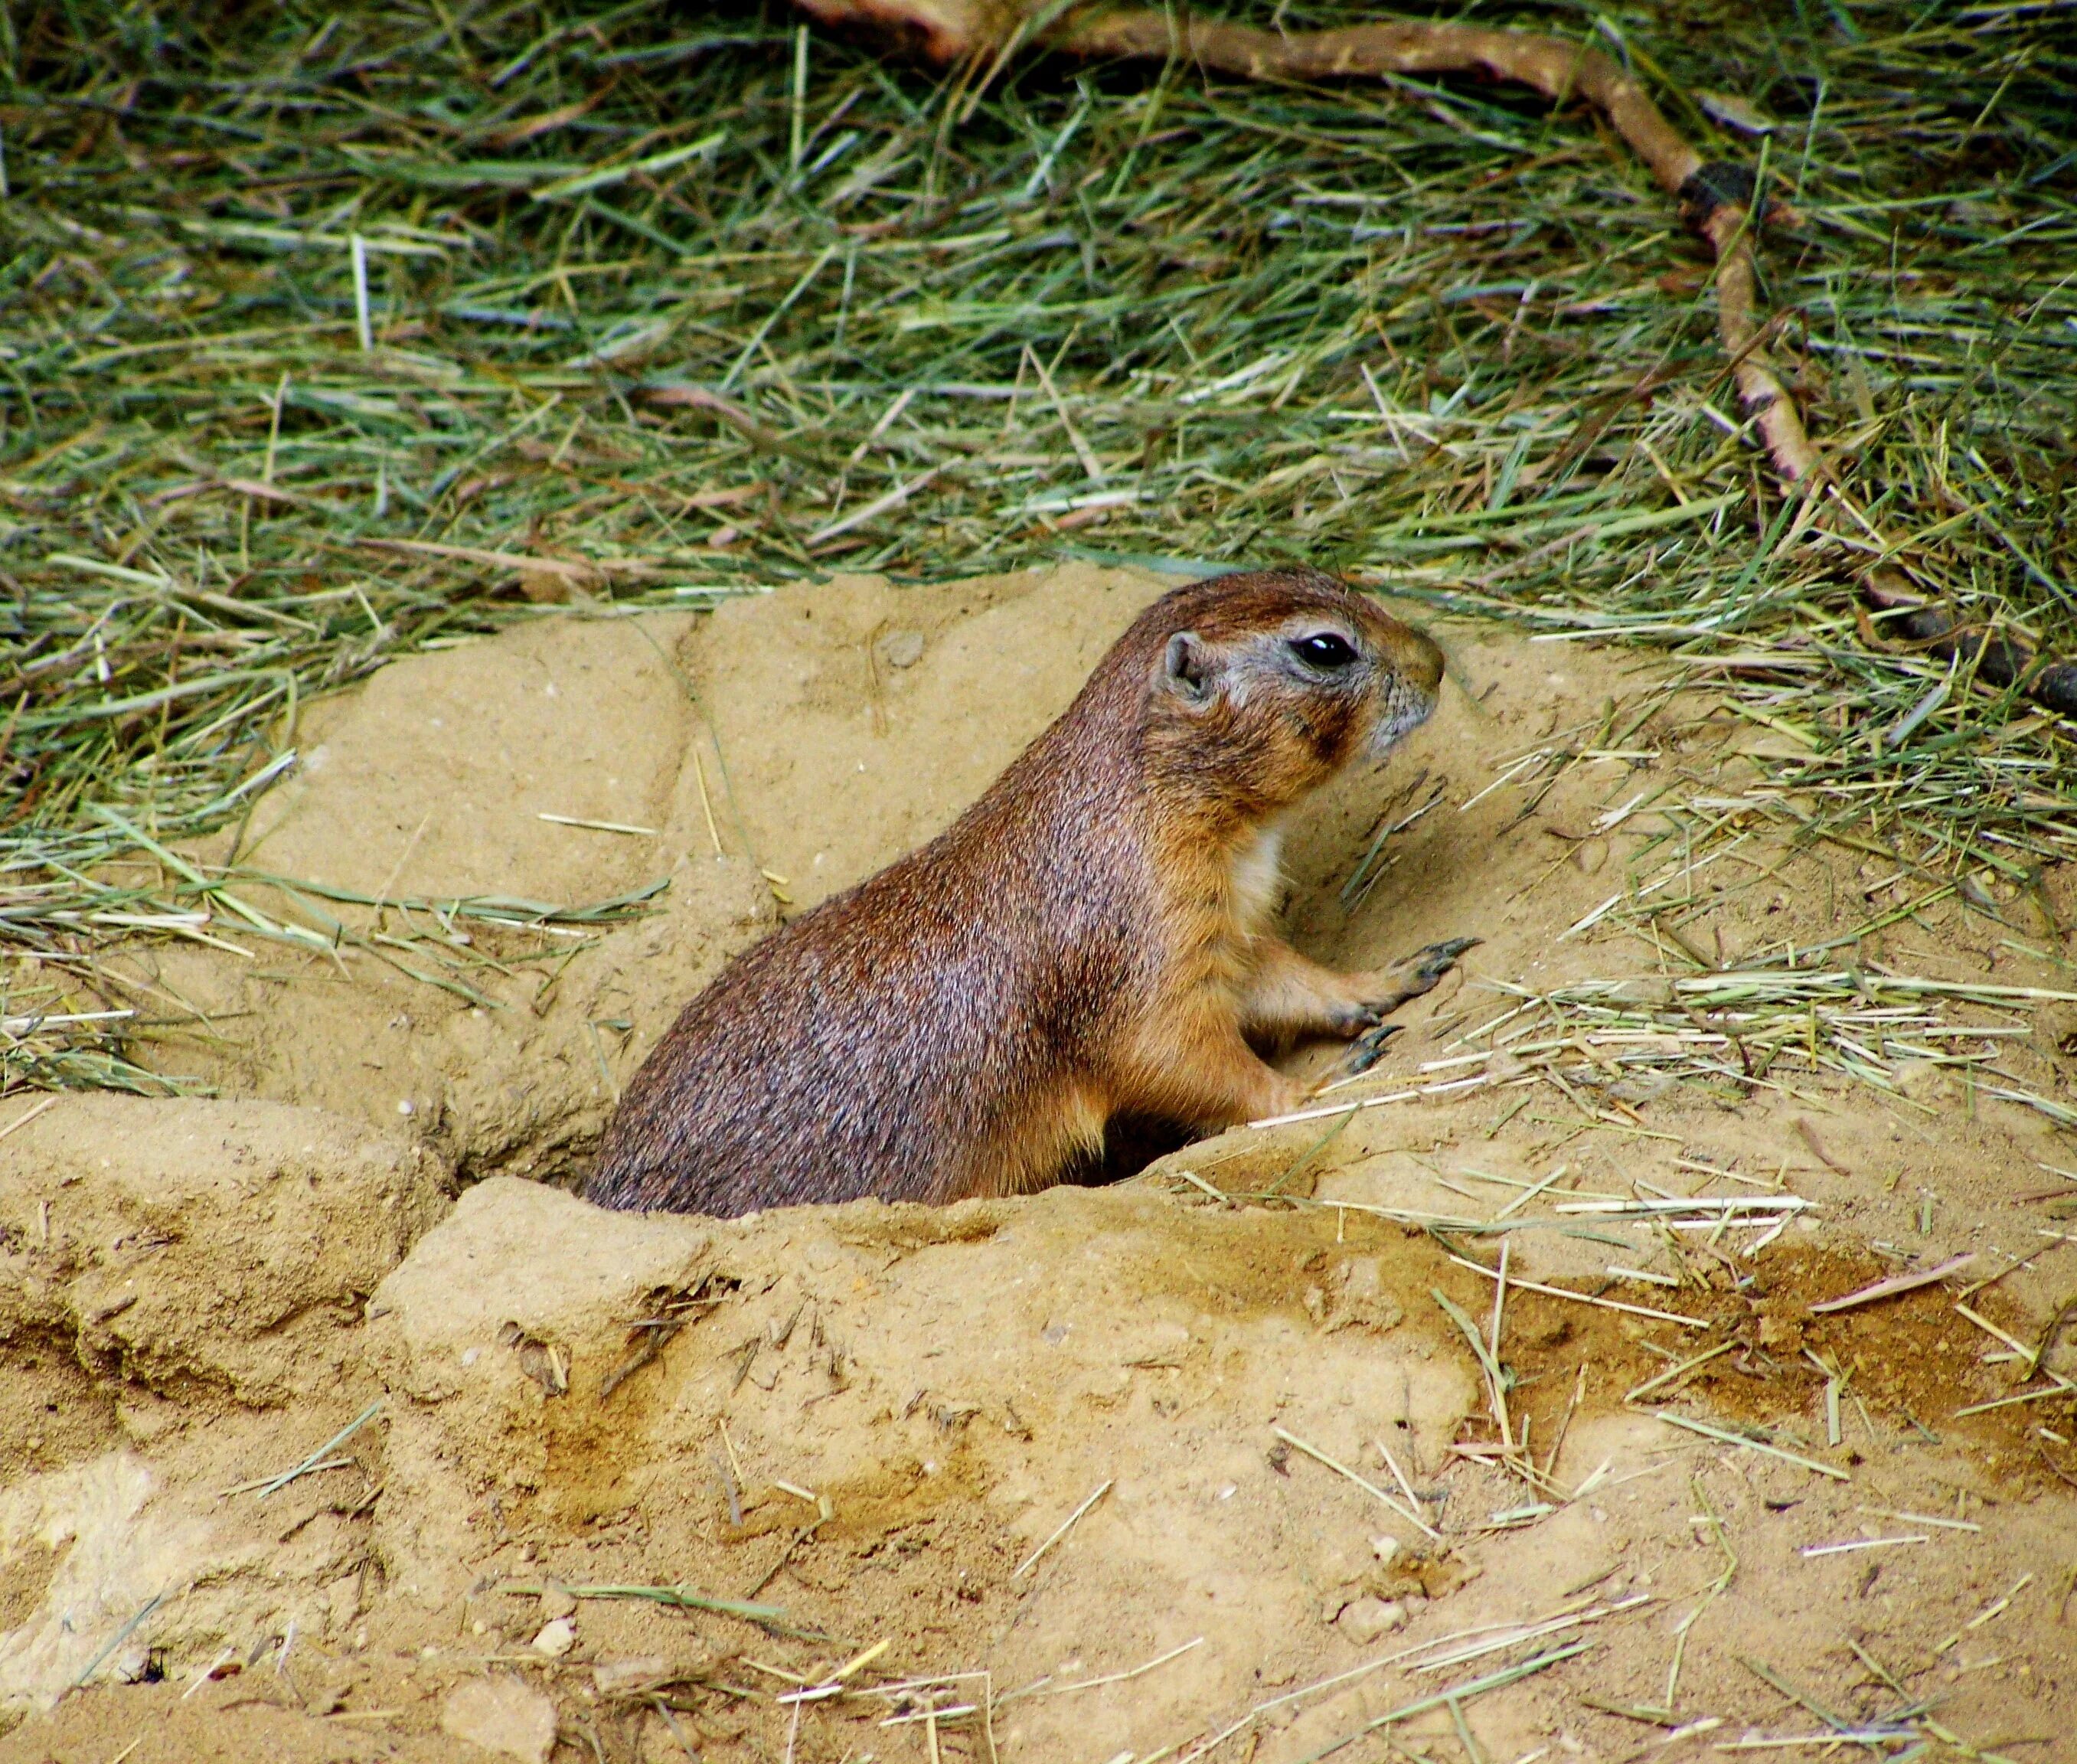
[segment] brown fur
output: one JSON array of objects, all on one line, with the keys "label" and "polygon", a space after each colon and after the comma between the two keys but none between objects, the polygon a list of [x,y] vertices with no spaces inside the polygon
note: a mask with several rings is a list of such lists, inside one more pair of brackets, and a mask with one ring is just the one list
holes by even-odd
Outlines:
[{"label": "brown fur", "polygon": [[[1344,975],[1309,961],[1273,934],[1278,829],[1286,811],[1355,759],[1382,751],[1432,709],[1442,659],[1431,640],[1322,574],[1282,571],[1225,577],[1171,592],[1143,612],[1100,664],[1070,707],[950,829],[853,889],[826,901],[741,956],[689,1005],[637,1074],[606,1135],[588,1192],[604,1204],[730,1215],[780,1204],[879,1198],[935,1201],[1041,1188],[1101,1153],[1107,1123],[1130,1117],[1205,1132],[1292,1108],[1306,1093],[1256,1052],[1305,1036],[1359,1036],[1438,976],[1442,967]],[[1303,659],[1292,644],[1323,633],[1339,636],[1357,653],[1339,669]]]}]

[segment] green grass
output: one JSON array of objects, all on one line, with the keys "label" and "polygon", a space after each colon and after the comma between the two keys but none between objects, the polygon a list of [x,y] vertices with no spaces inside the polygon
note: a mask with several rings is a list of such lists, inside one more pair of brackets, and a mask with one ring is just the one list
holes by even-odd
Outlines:
[{"label": "green grass", "polygon": [[[395,541],[582,563],[586,597],[689,606],[839,567],[935,578],[1082,555],[1243,564],[1302,558],[1449,609],[1752,664],[1724,676],[1725,696],[1808,738],[1808,759],[1771,763],[1798,795],[1746,811],[1863,842],[1940,878],[1992,872],[2028,885],[2077,845],[2070,728],[1888,641],[1858,611],[1840,543],[1796,531],[1725,382],[1701,248],[1608,131],[1506,89],[1401,80],[1311,89],[1025,56],[984,97],[755,5],[194,6],[45,0],[10,11],[0,115],[8,194],[0,204],[0,874],[8,1086],[152,1082],[124,1059],[123,1018],[28,1028],[18,1019],[135,1007],[98,962],[112,938],[181,934],[224,911],[222,878],[161,865],[148,851],[234,822],[294,749],[298,705],[397,655],[532,614],[514,570]],[[1713,156],[1754,159],[1754,142],[1714,134],[1684,92],[1732,92],[1776,120],[1766,160],[1801,223],[1770,229],[1759,254],[1782,356],[1821,447],[1926,582],[2065,655],[2077,644],[2077,52],[2056,8],[1798,2],[1772,9],[1468,6],[1464,15],[1631,46],[1671,113]],[[1233,4],[1296,27],[1366,16],[1360,7]]]}]

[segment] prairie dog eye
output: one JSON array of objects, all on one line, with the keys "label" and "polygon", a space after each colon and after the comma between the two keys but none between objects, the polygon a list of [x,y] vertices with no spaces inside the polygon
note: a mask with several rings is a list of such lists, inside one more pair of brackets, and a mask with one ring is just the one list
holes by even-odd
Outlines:
[{"label": "prairie dog eye", "polygon": [[1340,670],[1351,665],[1359,659],[1358,652],[1342,635],[1325,631],[1289,641],[1288,647],[1294,655],[1313,667],[1329,670]]}]

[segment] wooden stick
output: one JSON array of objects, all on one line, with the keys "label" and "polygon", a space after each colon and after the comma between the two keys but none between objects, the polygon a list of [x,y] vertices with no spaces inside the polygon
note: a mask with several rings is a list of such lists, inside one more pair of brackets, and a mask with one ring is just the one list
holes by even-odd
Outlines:
[{"label": "wooden stick", "polygon": [[1312,80],[1392,74],[1473,73],[1529,87],[1558,105],[1581,98],[1594,106],[1643,160],[1663,189],[1679,198],[1683,220],[1709,244],[1717,260],[1718,330],[1742,406],[1754,418],[1779,472],[1791,483],[1801,482],[1821,465],[1800,416],[1767,352],[1759,322],[1748,207],[1754,182],[1742,168],[1706,163],[1669,123],[1645,89],[1604,52],[1559,38],[1459,23],[1405,20],[1335,30],[1287,34],[1148,10],[1076,21],[1046,37],[1051,46],[1082,56],[1184,60],[1247,77]]}]

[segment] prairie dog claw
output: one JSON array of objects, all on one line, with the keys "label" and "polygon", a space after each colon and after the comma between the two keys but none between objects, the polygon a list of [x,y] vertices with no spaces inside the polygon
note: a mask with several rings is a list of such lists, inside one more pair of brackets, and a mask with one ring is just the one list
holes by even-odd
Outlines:
[{"label": "prairie dog claw", "polygon": [[1483,940],[1475,936],[1453,938],[1432,944],[1413,952],[1398,965],[1405,971],[1412,986],[1406,996],[1417,996],[1433,988],[1467,951],[1481,943]]},{"label": "prairie dog claw", "polygon": [[1401,1024],[1387,1022],[1380,1024],[1367,1030],[1351,1043],[1342,1063],[1347,1075],[1355,1075],[1368,1071],[1382,1055],[1385,1042],[1405,1027]]}]

